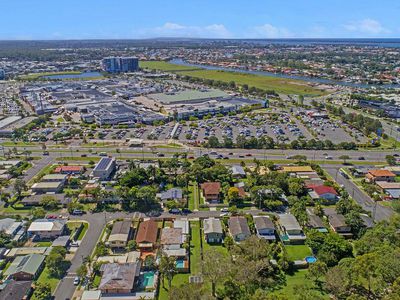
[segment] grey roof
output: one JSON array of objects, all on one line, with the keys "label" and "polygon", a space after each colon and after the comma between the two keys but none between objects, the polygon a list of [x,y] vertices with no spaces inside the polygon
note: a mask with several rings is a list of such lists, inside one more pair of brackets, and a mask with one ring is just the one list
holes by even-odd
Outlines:
[{"label": "grey roof", "polygon": [[235,235],[243,233],[243,234],[250,235],[251,233],[245,217],[239,216],[233,216],[235,217],[230,217],[228,221],[229,230],[232,235]]},{"label": "grey roof", "polygon": [[302,229],[296,218],[293,215],[289,214],[282,214],[280,215],[279,216],[279,223],[286,228],[284,229],[286,230],[302,230]]},{"label": "grey roof", "polygon": [[385,192],[391,196],[392,198],[396,199],[400,198],[400,189],[385,189]]},{"label": "grey roof", "polygon": [[16,257],[9,267],[4,273],[5,277],[6,276],[12,275],[16,273],[22,272],[33,275],[36,274],[36,273],[43,263],[45,259],[45,256],[38,254],[28,254],[30,255]]},{"label": "grey roof", "polygon": [[160,198],[161,200],[176,199],[182,199],[182,194],[183,196],[182,190],[178,188],[172,188],[168,190],[161,193]]},{"label": "grey roof", "polygon": [[204,219],[203,224],[204,230],[204,234],[215,233],[223,233],[222,226],[220,220],[219,220],[215,218],[207,218],[209,219]]},{"label": "grey roof", "polygon": [[309,218],[308,222],[308,226],[310,226],[312,228],[325,228],[325,226],[322,220],[319,216],[313,214],[309,214],[308,217]]},{"label": "grey roof", "polygon": [[112,158],[106,157],[102,157],[101,159],[96,166],[95,165],[94,171],[103,171],[107,170],[110,166],[114,159]]},{"label": "grey roof", "polygon": [[129,233],[131,229],[131,225],[132,225],[131,221],[127,220],[123,221],[118,221],[114,223],[112,230],[110,234],[110,235],[119,234],[129,234]]},{"label": "grey roof", "polygon": [[373,219],[369,217],[370,216],[364,214],[360,214],[360,218],[361,218],[365,227],[370,228],[374,227],[375,225]]},{"label": "grey roof", "polygon": [[60,236],[56,239],[53,241],[52,246],[53,247],[59,246],[64,247],[68,246],[68,244],[70,240],[70,236],[66,235],[67,236]]},{"label": "grey roof", "polygon": [[182,228],[163,228],[161,233],[161,237],[160,241],[161,245],[180,244],[182,244],[184,241],[183,233],[182,232]]},{"label": "grey roof", "polygon": [[0,300],[23,299],[24,299],[25,296],[29,294],[30,288],[31,290],[32,281],[18,281],[12,280],[6,284],[5,288],[1,290],[0,295]]},{"label": "grey roof", "polygon": [[275,227],[272,221],[269,217],[265,216],[255,216],[254,218],[253,216],[254,223],[257,230],[268,229],[275,229]]},{"label": "grey roof", "polygon": [[103,265],[101,269],[103,272],[101,280],[99,287],[100,290],[116,290],[120,289],[129,290],[133,289],[134,281],[135,281],[135,277],[139,275],[141,266],[139,261],[134,263],[123,263],[125,264],[112,263]]},{"label": "grey roof", "polygon": [[332,214],[327,218],[329,218],[329,222],[331,225],[332,226],[336,228],[336,227],[340,227],[347,226],[346,222],[345,221],[345,217],[341,214]]},{"label": "grey roof", "polygon": [[245,176],[246,174],[242,166],[238,165],[235,165],[231,167],[232,173],[234,175],[240,175]]}]

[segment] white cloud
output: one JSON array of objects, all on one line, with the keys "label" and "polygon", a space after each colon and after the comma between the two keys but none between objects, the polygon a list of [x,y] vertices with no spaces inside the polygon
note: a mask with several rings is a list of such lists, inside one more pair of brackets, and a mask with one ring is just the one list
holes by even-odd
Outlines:
[{"label": "white cloud", "polygon": [[224,25],[220,24],[213,24],[205,26],[191,26],[178,24],[176,23],[168,22],[163,25],[158,27],[153,28],[141,29],[135,33],[141,37],[175,37],[198,38],[229,38],[233,36],[229,31]]},{"label": "white cloud", "polygon": [[284,38],[293,37],[293,34],[287,29],[283,27],[276,27],[270,24],[265,24],[263,25],[254,27],[250,29],[249,35],[254,38]]},{"label": "white cloud", "polygon": [[372,19],[367,18],[367,19],[356,21],[351,22],[345,25],[344,26],[345,29],[352,32],[362,33],[370,35],[388,34],[390,31],[382,25],[379,21]]}]

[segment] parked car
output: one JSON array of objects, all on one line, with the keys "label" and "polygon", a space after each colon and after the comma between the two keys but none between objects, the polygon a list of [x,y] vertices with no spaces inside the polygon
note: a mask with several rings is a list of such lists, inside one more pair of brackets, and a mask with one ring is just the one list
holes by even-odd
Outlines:
[{"label": "parked car", "polygon": [[78,276],[74,278],[74,280],[73,284],[76,286],[80,283],[80,279]]},{"label": "parked car", "polygon": [[75,209],[74,211],[73,209],[72,215],[82,215],[85,213],[81,210]]},{"label": "parked car", "polygon": [[179,209],[175,208],[172,209],[171,210],[170,208],[169,213],[174,214],[180,214],[181,212]]}]

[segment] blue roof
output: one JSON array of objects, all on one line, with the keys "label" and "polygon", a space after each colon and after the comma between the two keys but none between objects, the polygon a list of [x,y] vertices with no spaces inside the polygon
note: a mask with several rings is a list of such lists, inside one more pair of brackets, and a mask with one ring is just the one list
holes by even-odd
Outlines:
[{"label": "blue roof", "polygon": [[94,169],[94,170],[98,171],[99,170],[106,170],[110,163],[111,163],[112,159],[112,158],[107,157],[103,157],[99,162]]}]

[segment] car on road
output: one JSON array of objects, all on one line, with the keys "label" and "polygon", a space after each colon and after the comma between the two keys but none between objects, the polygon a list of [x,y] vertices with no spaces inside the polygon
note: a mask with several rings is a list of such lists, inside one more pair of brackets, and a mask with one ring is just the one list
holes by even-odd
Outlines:
[{"label": "car on road", "polygon": [[251,157],[253,155],[251,153],[247,153],[246,155],[247,157]]},{"label": "car on road", "polygon": [[328,160],[332,160],[333,158],[333,157],[328,155],[324,157],[326,158],[324,159]]},{"label": "car on road", "polygon": [[225,208],[223,208],[219,211],[224,212],[229,212],[229,208],[223,207]]},{"label": "car on road", "polygon": [[229,216],[229,213],[227,212],[223,212],[225,213],[222,213],[218,216],[222,217]]},{"label": "car on road", "polygon": [[50,155],[49,154],[49,152],[47,151],[43,151],[43,155],[46,156]]},{"label": "car on road", "polygon": [[87,154],[81,154],[81,157],[87,157]]},{"label": "car on road", "polygon": [[189,214],[193,212],[189,209],[185,208],[182,209],[182,210],[183,215],[184,214]]},{"label": "car on road", "polygon": [[239,158],[244,158],[246,156],[242,155],[239,155]]},{"label": "car on road", "polygon": [[162,153],[157,153],[157,156],[160,157],[164,157],[166,155]]},{"label": "car on road", "polygon": [[358,160],[365,160],[365,157],[361,156],[362,157],[358,157]]},{"label": "car on road", "polygon": [[72,215],[82,215],[85,213],[81,210],[75,209],[72,211]]},{"label": "car on road", "polygon": [[179,209],[175,208],[172,209],[171,210],[170,208],[169,213],[174,214],[180,214],[181,212]]},{"label": "car on road", "polygon": [[80,283],[80,278],[79,277],[75,277],[74,280],[73,284],[76,286]]}]

